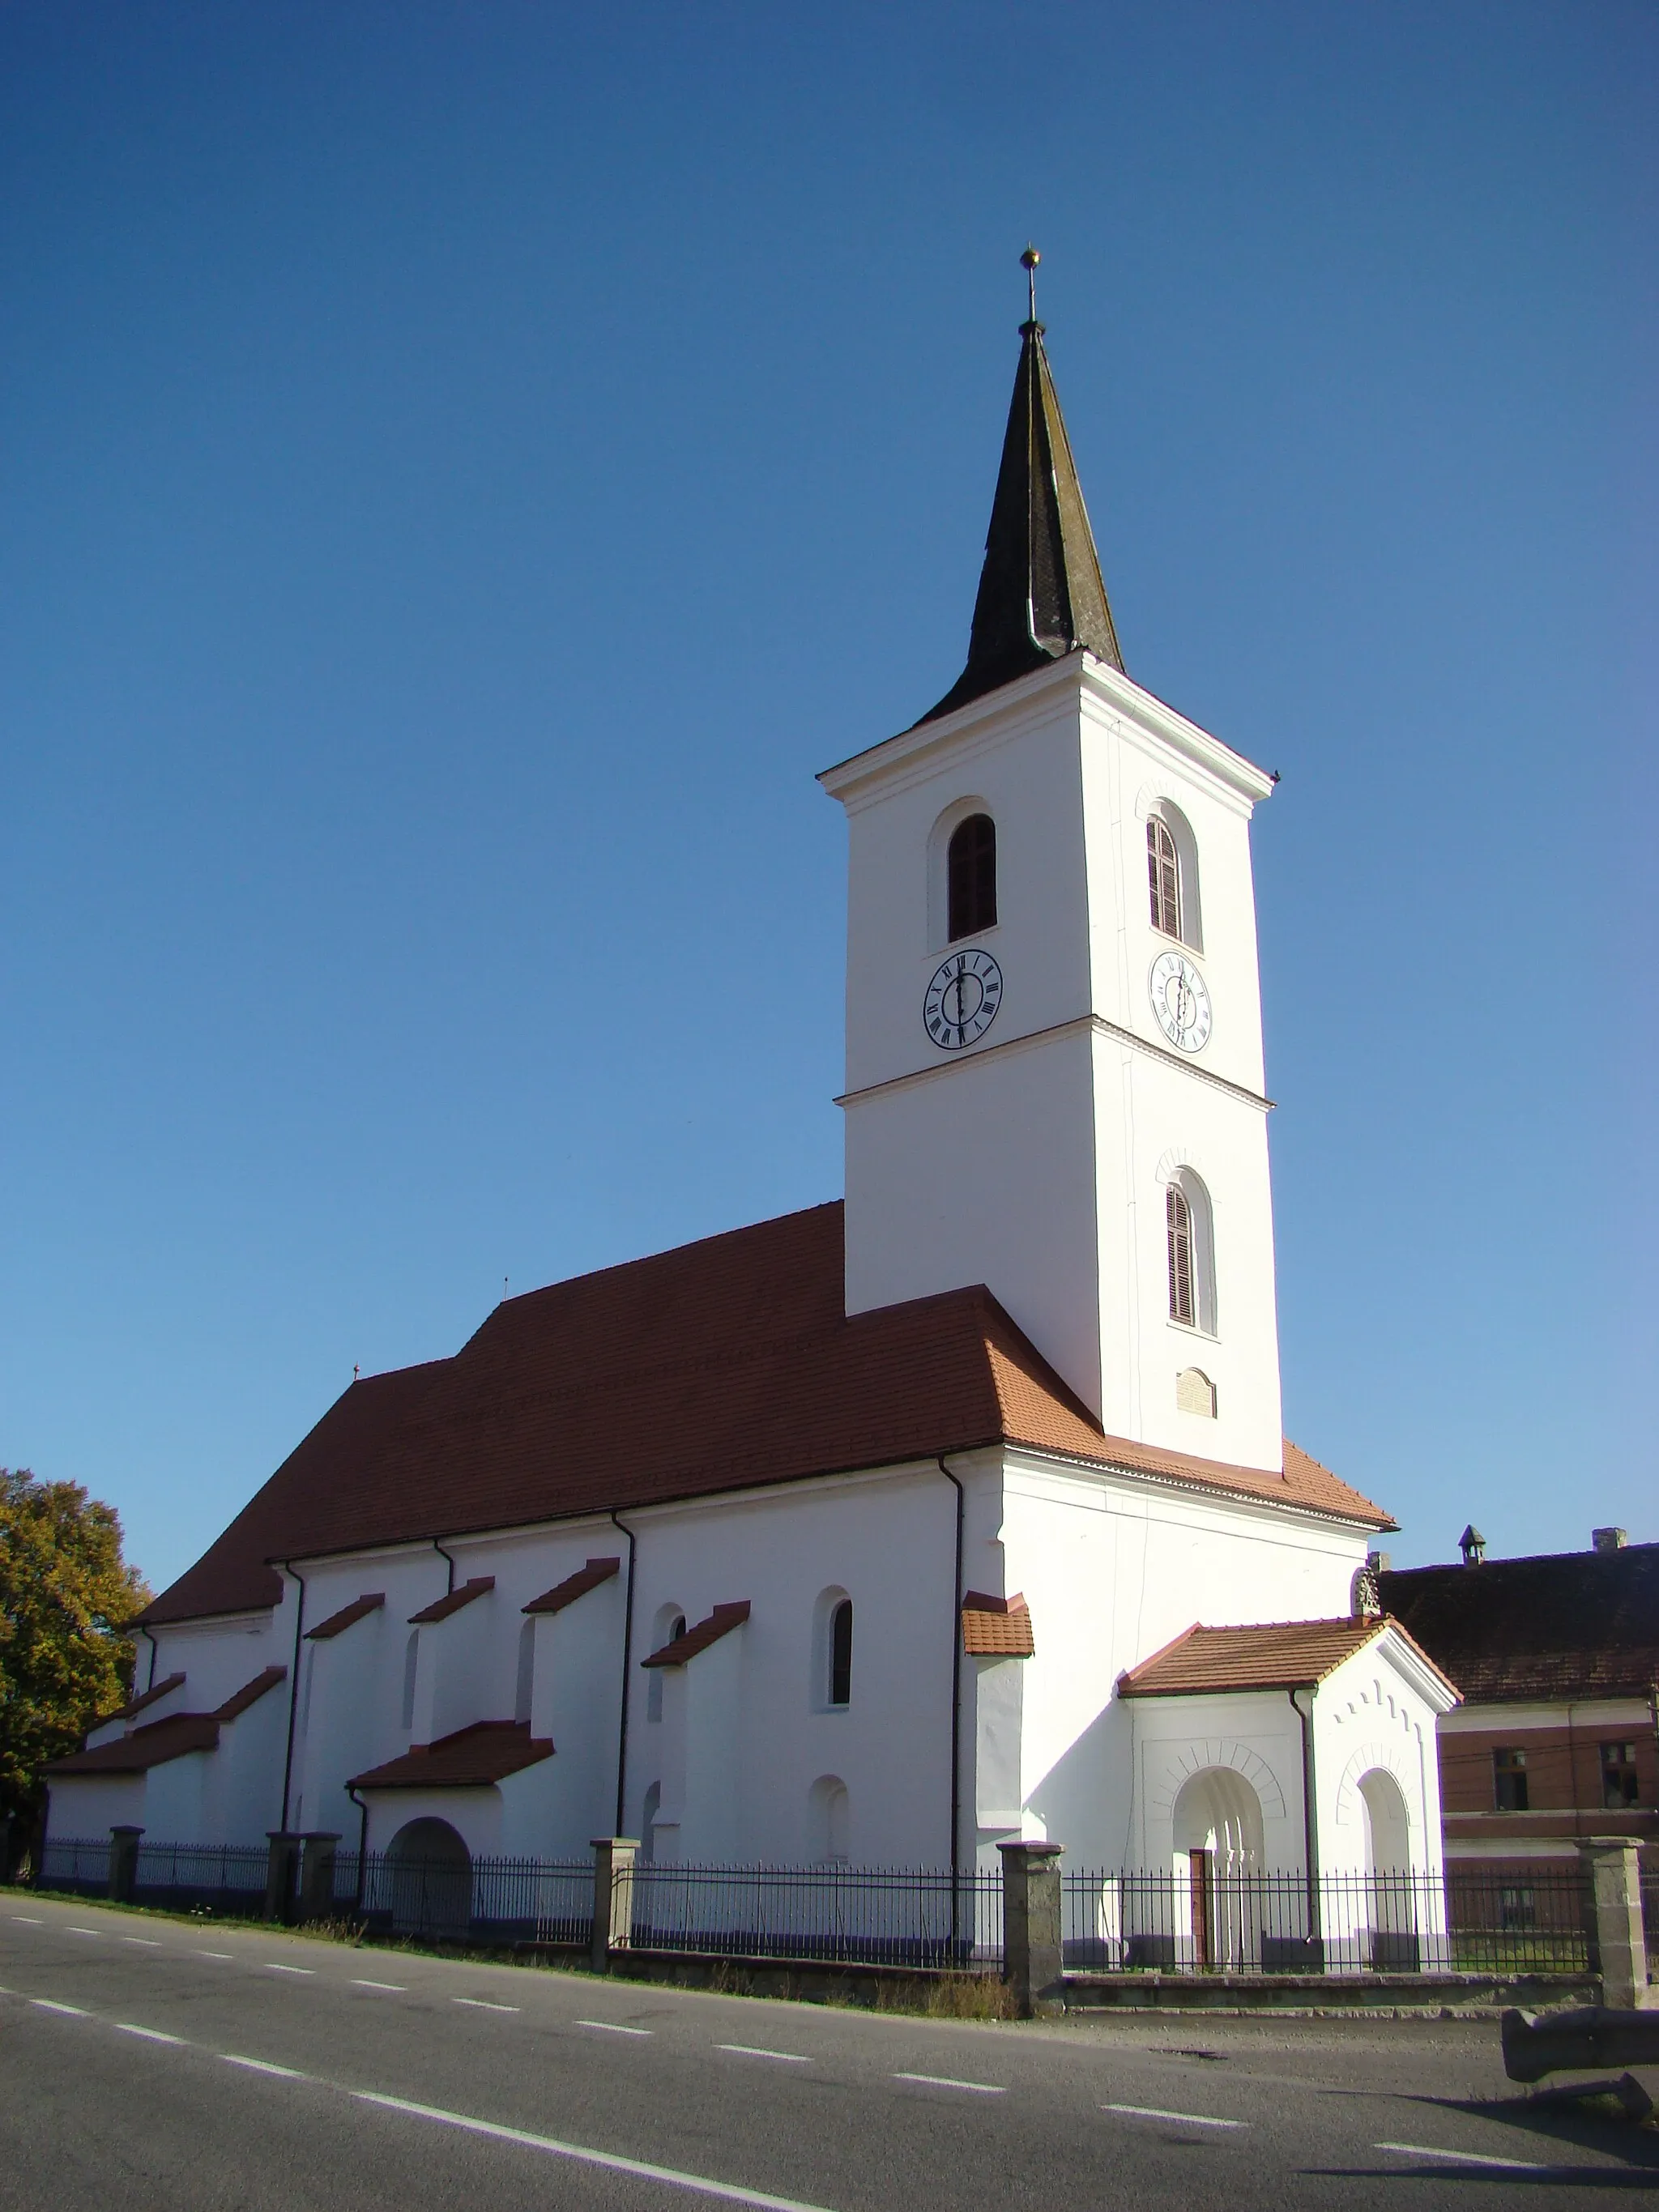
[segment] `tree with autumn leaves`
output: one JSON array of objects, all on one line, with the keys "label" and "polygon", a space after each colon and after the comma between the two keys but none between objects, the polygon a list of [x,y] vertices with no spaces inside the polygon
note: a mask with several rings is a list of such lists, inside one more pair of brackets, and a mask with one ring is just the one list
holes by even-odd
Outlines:
[{"label": "tree with autumn leaves", "polygon": [[50,1761],[76,1748],[94,1720],[120,1707],[131,1693],[135,1645],[127,1626],[149,1601],[149,1593],[137,1570],[123,1562],[119,1516],[72,1481],[40,1481],[30,1472],[0,1468],[0,1812],[9,1835],[27,1835],[37,1828],[45,1798],[44,1769]]}]

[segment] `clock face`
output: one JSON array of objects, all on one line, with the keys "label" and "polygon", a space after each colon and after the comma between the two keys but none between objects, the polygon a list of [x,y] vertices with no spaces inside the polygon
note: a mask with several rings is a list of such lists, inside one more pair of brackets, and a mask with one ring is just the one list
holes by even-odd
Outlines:
[{"label": "clock face", "polygon": [[957,1050],[975,1042],[988,1030],[1000,1006],[1004,982],[996,959],[979,950],[952,953],[940,964],[927,987],[923,1010],[924,1024],[933,1042],[945,1050]]},{"label": "clock face", "polygon": [[1183,1052],[1196,1053],[1205,1046],[1212,1028],[1212,1003],[1204,981],[1191,962],[1177,952],[1167,951],[1159,955],[1150,969],[1149,988],[1152,1006],[1158,1024],[1170,1042]]}]

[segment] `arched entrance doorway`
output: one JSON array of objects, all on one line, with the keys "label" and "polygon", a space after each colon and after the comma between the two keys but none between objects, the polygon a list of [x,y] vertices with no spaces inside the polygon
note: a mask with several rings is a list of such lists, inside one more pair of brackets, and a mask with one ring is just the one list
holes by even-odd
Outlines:
[{"label": "arched entrance doorway", "polygon": [[1253,1963],[1260,1954],[1258,1901],[1254,1878],[1261,1867],[1263,1833],[1261,1801],[1251,1784],[1233,1769],[1213,1767],[1189,1777],[1172,1808],[1176,1883],[1184,1881],[1185,1893],[1176,1898],[1176,1942],[1198,1967],[1240,1966]]},{"label": "arched entrance doorway", "polygon": [[1409,1814],[1403,1792],[1393,1774],[1381,1767],[1367,1771],[1358,1782],[1366,1874],[1366,1918],[1371,1966],[1377,1971],[1417,1972],[1420,1966],[1416,1892],[1411,1871]]},{"label": "arched entrance doorway", "polygon": [[459,1939],[465,1937],[471,1921],[472,1866],[465,1841],[447,1820],[426,1816],[405,1824],[393,1838],[386,1853],[386,1869],[394,1928],[399,1932]]}]

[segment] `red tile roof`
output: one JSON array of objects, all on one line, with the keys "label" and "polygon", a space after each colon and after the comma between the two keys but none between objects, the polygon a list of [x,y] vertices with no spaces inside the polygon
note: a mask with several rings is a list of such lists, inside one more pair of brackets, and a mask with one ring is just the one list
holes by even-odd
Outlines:
[{"label": "red tile roof", "polygon": [[107,1725],[113,1722],[130,1720],[183,1685],[186,1678],[183,1672],[174,1672],[157,1681],[124,1706],[94,1723],[94,1727]]},{"label": "red tile roof", "polygon": [[1403,1624],[1459,1686],[1469,1705],[1646,1697],[1659,1677],[1659,1544],[1643,1544],[1605,1553],[1588,1552],[1485,1561],[1478,1566],[1443,1565],[1382,1572],[1377,1582],[1386,1613]]},{"label": "red tile roof", "polygon": [[351,1778],[347,1787],[366,1789],[418,1789],[477,1787],[492,1784],[552,1755],[555,1747],[549,1739],[532,1739],[528,1723],[478,1722],[426,1745],[411,1745],[406,1753]]},{"label": "red tile roof", "polygon": [[276,1664],[268,1666],[216,1708],[211,1717],[216,1722],[222,1723],[233,1721],[287,1678],[287,1666]]},{"label": "red tile roof", "polygon": [[1395,1623],[1375,1617],[1368,1620],[1341,1619],[1220,1627],[1194,1625],[1119,1679],[1119,1693],[1124,1697],[1184,1695],[1213,1692],[1302,1687],[1316,1685],[1360,1650],[1391,1628],[1432,1668],[1433,1663]]},{"label": "red tile roof", "polygon": [[490,1592],[495,1588],[495,1577],[486,1576],[471,1578],[463,1584],[408,1617],[410,1625],[422,1625],[442,1621]]},{"label": "red tile roof", "polygon": [[665,1668],[680,1666],[748,1620],[751,1610],[749,1600],[716,1604],[709,1615],[640,1662],[642,1668]]},{"label": "red tile roof", "polygon": [[363,1594],[306,1632],[306,1640],[331,1640],[359,1620],[384,1607],[385,1593]]},{"label": "red tile roof", "polygon": [[584,1566],[520,1608],[526,1614],[545,1615],[557,1613],[593,1589],[617,1576],[620,1567],[619,1557],[590,1559]]},{"label": "red tile roof", "polygon": [[962,1604],[963,1649],[967,1656],[1035,1656],[1034,1632],[1029,1607],[1022,1593],[1006,1599],[976,1592],[965,1593]]},{"label": "red tile roof", "polygon": [[1370,1526],[1392,1526],[1382,1511],[1288,1443],[1282,1472],[1242,1468],[1109,1438],[984,1288],[960,1290],[849,1317],[843,1311],[842,1206],[836,1202],[505,1301],[453,1358],[354,1382],[201,1559],[142,1616],[148,1625],[271,1606],[281,1593],[271,1562],[534,1522],[917,1461],[986,1445],[1022,1444],[1202,1490],[1229,1492]]},{"label": "red tile roof", "polygon": [[288,1676],[284,1666],[268,1666],[210,1714],[176,1714],[144,1726],[114,1741],[76,1753],[48,1765],[45,1771],[49,1777],[139,1772],[193,1753],[211,1751],[216,1747],[221,1725],[233,1721]]}]

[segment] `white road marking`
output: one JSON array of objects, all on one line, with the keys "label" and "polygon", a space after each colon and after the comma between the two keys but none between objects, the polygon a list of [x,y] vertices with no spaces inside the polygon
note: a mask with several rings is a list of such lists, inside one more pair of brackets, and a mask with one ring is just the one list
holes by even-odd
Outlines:
[{"label": "white road marking", "polygon": [[1003,2086],[967,2081],[949,2077],[937,2077],[918,2073],[897,2072],[890,2078],[927,2085],[989,2094],[1006,2094]]},{"label": "white road marking", "polygon": [[21,1924],[41,1925],[45,1924],[41,1918],[29,1916],[10,1915],[11,1920]]},{"label": "white road marking", "polygon": [[[324,2082],[319,2086],[338,2088],[356,2101],[434,2122],[479,2136],[511,2143],[607,2171],[623,2173],[757,2209],[757,2212],[825,2212],[825,2208],[575,2144],[380,2093],[344,2089],[343,2085]],[[298,2070],[236,2054],[217,2053],[222,2061],[265,2075],[298,2081],[313,2080]],[[182,2045],[185,2040],[121,2023],[103,2022],[159,2041]],[[88,2016],[83,2008],[36,1997],[28,2002],[54,2012]],[[797,2055],[766,2051],[751,2053],[744,2046],[725,2046],[751,2055],[792,2057]]]},{"label": "white road marking", "polygon": [[517,2013],[522,2010],[520,2007],[465,1997],[455,1997],[451,2000],[457,2004],[472,2008],[489,2009],[503,2013]]},{"label": "white road marking", "polygon": [[738,2055],[754,2056],[781,2062],[803,2063],[812,2063],[810,2057],[805,2055],[787,2053],[764,2048],[722,2044],[715,2045],[716,2049]]},{"label": "white road marking", "polygon": [[612,2022],[579,2019],[574,2024],[585,2027],[634,2037],[650,2037],[654,2032]]},{"label": "white road marking", "polygon": [[353,1985],[392,1993],[405,1993],[407,1985],[392,1984],[362,1978],[352,1978]]},{"label": "white road marking", "polygon": [[104,1931],[77,1926],[70,1926],[67,1932],[86,1936],[98,1936]]},{"label": "white road marking", "polygon": [[761,2209],[761,2212],[823,2212],[823,2208],[584,2147],[377,2093],[350,2092],[356,2100],[576,2161]]},{"label": "white road marking", "polygon": [[301,1968],[275,1962],[263,1962],[268,1970],[296,1976],[314,1976],[317,1970]]},{"label": "white road marking", "polygon": [[119,1939],[127,1944],[144,1948],[163,1948],[158,1939],[147,1939],[128,1936]]},{"label": "white road marking", "polygon": [[1158,2108],[1146,2108],[1121,2104],[1103,2104],[1101,2110],[1131,2117],[1146,2118],[1202,2126],[1228,2129],[1245,2129],[1249,2124],[1236,2119],[1214,2118]]},{"label": "white road marking", "polygon": [[1374,2145],[1375,2148],[1412,2157],[1498,2169],[1536,2172],[1563,2172],[1570,2170],[1566,2167],[1531,2161],[1523,2161],[1488,2154],[1470,2153],[1395,2142],[1380,2142]]},{"label": "white road marking", "polygon": [[135,2024],[118,2022],[108,2023],[118,2031],[163,2044],[183,2045],[186,2039]]},{"label": "white road marking", "polygon": [[214,1951],[198,1949],[196,1955],[207,1959],[222,1961],[233,1960],[234,1954],[223,1954]]}]

